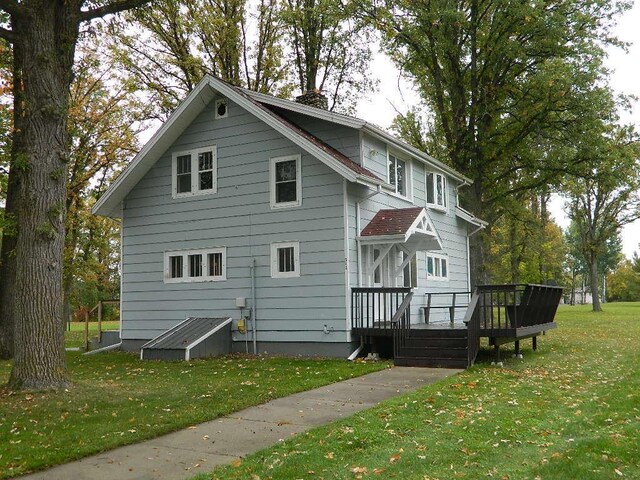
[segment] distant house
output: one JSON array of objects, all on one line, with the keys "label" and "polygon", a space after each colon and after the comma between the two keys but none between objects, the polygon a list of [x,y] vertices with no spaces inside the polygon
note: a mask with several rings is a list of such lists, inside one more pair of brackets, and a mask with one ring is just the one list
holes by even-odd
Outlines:
[{"label": "distant house", "polygon": [[[412,322],[423,322],[425,292],[469,291],[469,236],[486,225],[458,205],[458,191],[472,181],[449,167],[365,121],[294,102],[241,89],[209,76],[200,82],[93,207],[95,214],[122,219],[121,339],[124,348],[132,351],[190,317],[231,318],[231,350],[242,351],[255,340],[257,352],[347,356],[360,344],[360,337],[352,333],[355,287],[409,287],[413,293]],[[448,318],[445,309],[431,316]]]}]

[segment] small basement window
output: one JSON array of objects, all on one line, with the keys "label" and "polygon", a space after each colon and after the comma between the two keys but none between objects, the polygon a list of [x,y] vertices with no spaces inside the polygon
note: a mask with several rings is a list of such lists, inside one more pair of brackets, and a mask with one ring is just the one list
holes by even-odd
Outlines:
[{"label": "small basement window", "polygon": [[434,207],[442,209],[446,209],[447,205],[446,196],[446,177],[441,174],[433,172],[426,172],[426,188],[427,192],[426,197],[426,202],[428,206]]},{"label": "small basement window", "polygon": [[217,192],[217,150],[216,146],[212,146],[183,152],[177,152],[173,154],[172,171],[172,186],[173,198],[182,197],[202,194],[213,193]]},{"label": "small basement window", "polygon": [[165,272],[164,279],[165,283],[195,282],[216,281],[226,280],[226,247],[198,250],[165,252]]},{"label": "small basement window", "polygon": [[270,167],[271,203],[271,208],[282,208],[300,206],[302,193],[301,176],[301,158],[299,154],[291,156],[272,158]]},{"label": "small basement window", "polygon": [[271,276],[274,278],[279,278],[296,277],[300,276],[299,253],[299,242],[284,242],[280,243],[275,243],[271,244]]}]

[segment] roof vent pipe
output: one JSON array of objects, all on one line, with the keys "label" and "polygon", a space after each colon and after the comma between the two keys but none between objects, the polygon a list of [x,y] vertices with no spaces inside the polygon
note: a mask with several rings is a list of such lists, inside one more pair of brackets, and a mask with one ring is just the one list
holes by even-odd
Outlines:
[{"label": "roof vent pipe", "polygon": [[328,99],[318,88],[311,90],[306,92],[301,95],[296,97],[296,102],[299,103],[321,109],[328,110]]}]

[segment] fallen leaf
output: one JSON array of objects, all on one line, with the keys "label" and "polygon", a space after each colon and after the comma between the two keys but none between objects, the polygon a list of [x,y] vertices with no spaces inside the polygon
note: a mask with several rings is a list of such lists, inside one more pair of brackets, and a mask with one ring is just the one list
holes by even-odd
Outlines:
[{"label": "fallen leaf", "polygon": [[395,454],[390,457],[389,462],[393,464],[394,463],[395,463],[401,458],[401,454]]}]

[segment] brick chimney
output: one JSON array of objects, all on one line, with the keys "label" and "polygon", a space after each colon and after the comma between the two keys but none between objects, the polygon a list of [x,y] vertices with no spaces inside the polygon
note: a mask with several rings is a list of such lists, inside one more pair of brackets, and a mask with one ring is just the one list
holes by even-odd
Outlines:
[{"label": "brick chimney", "polygon": [[299,103],[317,108],[320,108],[326,110],[328,109],[328,100],[326,96],[322,94],[320,90],[315,89],[306,92],[300,96],[296,97],[296,102]]}]

